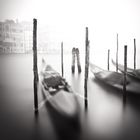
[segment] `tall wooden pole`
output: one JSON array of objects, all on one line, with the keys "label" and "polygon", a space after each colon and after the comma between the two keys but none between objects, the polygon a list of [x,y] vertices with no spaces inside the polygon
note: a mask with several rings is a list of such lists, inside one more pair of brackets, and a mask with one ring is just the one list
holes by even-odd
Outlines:
[{"label": "tall wooden pole", "polygon": [[38,112],[38,93],[37,95],[38,89],[38,80],[39,82],[38,74],[37,59],[37,19],[33,19],[33,65],[34,79],[34,106],[35,112]]},{"label": "tall wooden pole", "polygon": [[62,76],[63,78],[63,70],[64,72],[63,63],[63,42],[61,42],[61,64]]},{"label": "tall wooden pole", "polygon": [[125,45],[124,48],[124,76],[123,89],[123,99],[126,100],[126,87],[127,81],[126,77],[127,71],[127,45]]},{"label": "tall wooden pole", "polygon": [[134,39],[134,70],[136,70],[136,39]]},{"label": "tall wooden pole", "polygon": [[110,68],[110,62],[109,64],[110,56],[110,50],[108,48],[108,61],[107,59],[108,65],[108,72]]},{"label": "tall wooden pole", "polygon": [[118,33],[117,35],[117,44],[116,57],[116,72],[118,72]]},{"label": "tall wooden pole", "polygon": [[86,27],[86,33],[85,46],[85,81],[84,85],[85,95],[85,109],[89,108],[88,107],[88,103],[87,96],[88,98],[87,91],[87,84],[88,76],[89,62],[89,46],[88,33],[88,27]]}]

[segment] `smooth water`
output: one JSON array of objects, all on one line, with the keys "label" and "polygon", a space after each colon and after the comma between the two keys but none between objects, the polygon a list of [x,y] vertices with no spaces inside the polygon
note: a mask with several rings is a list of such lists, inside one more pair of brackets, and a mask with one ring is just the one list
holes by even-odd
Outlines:
[{"label": "smooth water", "polygon": [[[82,111],[81,116],[81,129],[82,127],[81,139],[91,139],[95,138],[102,139],[119,139],[123,136],[128,139],[139,139],[140,135],[139,133],[140,127],[140,97],[132,97],[134,96],[128,98],[126,104],[123,104],[122,96],[121,92],[107,86],[94,79],[94,77],[89,70],[88,91],[88,109],[87,116],[85,116],[84,111],[84,99],[83,101],[84,93],[84,64],[85,56],[81,55],[82,74],[78,74],[77,69],[75,74],[71,74],[71,67],[72,59],[70,54],[66,54],[68,55],[64,55],[64,76],[73,89],[78,95]],[[39,111],[39,118],[37,121],[35,118],[33,108],[34,103],[33,88],[33,61],[32,54],[12,54],[10,55],[1,55],[0,58],[0,114],[1,112],[0,119],[1,124],[0,128],[1,132],[0,133],[1,137],[7,138],[22,139],[56,139],[55,131],[53,126],[49,118],[48,113],[45,107],[42,107]],[[41,64],[42,58],[56,70],[61,74],[61,59],[60,55],[38,54],[38,69],[39,75],[41,70]],[[99,60],[100,66],[102,62],[104,69],[106,66],[101,59]],[[39,93],[39,103],[43,100]]]}]

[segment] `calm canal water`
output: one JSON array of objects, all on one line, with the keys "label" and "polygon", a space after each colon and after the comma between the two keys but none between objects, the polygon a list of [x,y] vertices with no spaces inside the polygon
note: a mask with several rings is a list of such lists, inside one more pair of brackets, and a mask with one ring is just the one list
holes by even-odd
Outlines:
[{"label": "calm canal water", "polygon": [[[135,140],[140,138],[140,97],[135,98],[133,97],[129,97],[125,105],[123,104],[122,99],[122,93],[106,86],[94,79],[94,76],[89,72],[88,91],[88,110],[86,118],[82,119],[82,128],[85,135],[89,138],[118,139],[122,136],[126,137],[127,139],[131,139]],[[3,124],[1,125],[2,133],[12,134],[10,132],[11,130],[14,136],[16,129],[12,130],[16,125],[18,129],[19,127],[19,132],[23,132],[27,133],[31,132],[34,128],[33,97],[33,61],[32,54],[18,54],[14,55],[0,55],[0,91],[1,97],[0,102],[1,106],[0,109],[3,114],[1,115],[0,120]],[[64,76],[72,87],[74,91],[80,95],[78,97],[80,101],[82,109],[84,113],[84,100],[80,97],[84,95],[84,55],[81,55],[82,72],[80,75],[76,72],[73,76],[71,73],[71,61],[72,63],[71,55],[67,54],[69,55],[64,55]],[[40,73],[41,67],[41,61],[44,57],[48,65],[49,64],[52,65],[54,69],[61,73],[61,59],[60,55],[38,54],[38,68]],[[45,131],[46,129],[49,138],[55,139],[55,135],[53,138],[53,129],[49,121],[46,125],[47,117],[43,117],[43,112],[41,117],[40,122],[39,130],[42,135],[45,135]],[[39,102],[41,102],[41,95],[39,95]],[[31,138],[33,134],[29,134]],[[103,62],[100,60],[100,64]],[[105,67],[105,64],[102,65]]]}]

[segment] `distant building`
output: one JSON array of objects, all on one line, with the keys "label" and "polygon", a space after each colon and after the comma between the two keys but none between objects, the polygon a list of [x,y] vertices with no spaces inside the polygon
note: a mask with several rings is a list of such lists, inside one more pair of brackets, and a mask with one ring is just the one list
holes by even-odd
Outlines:
[{"label": "distant building", "polygon": [[[18,22],[18,20],[14,21],[15,20],[5,20],[4,22],[0,22],[0,53],[30,53],[32,52],[33,44],[33,23],[31,22]],[[47,26],[38,26],[37,29],[37,45],[38,53],[60,53],[61,45],[61,40],[58,39],[56,35],[57,35],[55,30],[54,29]],[[67,49],[63,50],[66,51],[66,50]]]},{"label": "distant building", "polygon": [[28,22],[21,22],[19,23],[18,21],[16,22],[12,20],[7,20],[3,22],[0,22],[0,52],[3,53],[23,53],[30,52],[32,49],[32,24]]}]

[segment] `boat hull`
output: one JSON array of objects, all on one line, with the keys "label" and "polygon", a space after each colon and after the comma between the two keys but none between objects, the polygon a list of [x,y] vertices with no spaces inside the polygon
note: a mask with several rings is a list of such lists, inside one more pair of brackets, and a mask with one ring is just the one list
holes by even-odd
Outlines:
[{"label": "boat hull", "polygon": [[[90,64],[91,72],[94,74],[95,78],[103,82],[108,85],[110,85],[110,86],[120,90],[123,91],[123,78],[124,78],[122,73],[119,73],[111,71],[106,71],[102,69],[100,69],[100,68],[93,64]],[[126,89],[128,93],[131,93],[135,94],[140,95],[140,83],[133,79],[127,76],[127,80]],[[98,71],[97,72],[97,67],[100,70]]]},{"label": "boat hull", "polygon": [[[127,68],[127,75],[132,77],[136,79],[136,80],[140,80],[140,69],[137,69],[135,70],[131,68]],[[124,66],[120,64],[118,64],[118,68],[123,74],[124,72]],[[116,65],[115,61],[112,60],[113,65],[115,65],[116,67]]]},{"label": "boat hull", "polygon": [[[55,71],[52,67],[48,66],[47,65],[45,69],[42,73],[41,78],[41,85],[42,93],[44,98],[47,102],[47,104],[53,108],[62,115],[70,116],[74,116],[79,115],[80,108],[78,100],[76,94],[75,95],[71,88],[65,80],[60,76],[58,72]],[[55,83],[55,87],[54,85]]]}]

